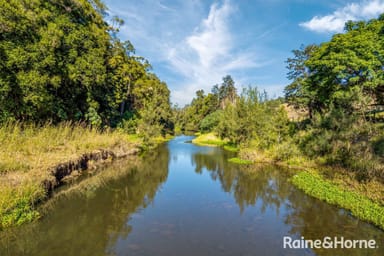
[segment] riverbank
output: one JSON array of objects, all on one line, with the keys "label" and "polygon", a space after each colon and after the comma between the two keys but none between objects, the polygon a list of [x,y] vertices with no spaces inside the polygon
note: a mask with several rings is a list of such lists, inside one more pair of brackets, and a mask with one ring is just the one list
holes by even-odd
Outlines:
[{"label": "riverbank", "polygon": [[192,140],[192,143],[202,146],[220,146],[224,148],[226,150],[233,152],[238,152],[239,148],[235,145],[229,143],[229,140],[223,139],[221,139],[213,133],[205,133],[207,134],[196,133],[196,138]]},{"label": "riverbank", "polygon": [[143,142],[137,135],[128,135],[122,132],[106,130],[103,131],[86,127],[80,124],[63,123],[57,126],[47,125],[40,127],[18,123],[6,125],[0,127],[0,171],[0,229],[21,224],[38,218],[40,214],[36,209],[36,205],[47,198],[50,192],[61,184],[65,179],[79,175],[84,169],[96,169],[98,165],[110,162],[114,159],[138,153]]},{"label": "riverbank", "polygon": [[[347,210],[354,216],[360,219],[371,223],[384,230],[384,184],[376,179],[364,180],[359,180],[358,172],[352,172],[336,166],[325,165],[320,160],[312,160],[298,154],[288,154],[284,155],[284,152],[289,152],[290,149],[284,150],[287,145],[283,145],[278,148],[273,148],[268,151],[259,150],[255,147],[239,148],[239,157],[230,161],[240,164],[261,163],[276,164],[297,170],[297,174],[290,180],[294,185],[309,195]],[[212,134],[208,135],[199,135],[193,142],[199,145],[207,144],[221,146],[225,145],[225,142]]]},{"label": "riverbank", "polygon": [[302,171],[292,177],[291,182],[298,188],[304,191],[306,194],[324,201],[330,204],[338,206],[349,211],[354,216],[360,219],[371,223],[384,230],[384,208],[383,204],[374,201],[367,196],[347,187],[343,187],[330,180],[326,179],[317,172]]},{"label": "riverbank", "polygon": [[350,170],[334,165],[324,164],[321,159],[311,159],[295,154],[294,156],[281,158],[274,157],[277,153],[272,150],[268,152],[264,152],[253,148],[241,149],[239,155],[240,159],[251,160],[257,163],[271,163],[297,170],[297,174],[290,180],[295,186],[311,196],[347,210],[354,216],[360,219],[371,223],[384,230],[384,184],[376,178],[366,179],[361,180],[359,172]]}]

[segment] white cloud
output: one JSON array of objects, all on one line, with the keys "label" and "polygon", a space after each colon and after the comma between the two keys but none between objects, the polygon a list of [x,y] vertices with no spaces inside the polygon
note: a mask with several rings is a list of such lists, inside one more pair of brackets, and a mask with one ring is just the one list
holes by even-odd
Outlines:
[{"label": "white cloud", "polygon": [[[122,39],[130,39],[137,49],[138,54],[147,57],[154,66],[157,75],[160,68],[163,78],[160,74],[160,79],[165,79],[171,91],[172,102],[182,105],[189,103],[199,89],[209,92],[214,84],[220,83],[225,75],[231,74],[236,81],[236,72],[242,72],[270,64],[270,60],[266,61],[260,60],[260,49],[256,49],[254,44],[247,43],[250,37],[240,38],[242,34],[231,28],[232,22],[238,18],[240,14],[233,0],[217,0],[209,6],[204,0],[177,0],[171,1],[155,0],[131,0],[131,4],[122,4],[127,0],[108,0],[112,15],[116,14],[126,21],[121,30]],[[267,29],[266,33],[271,33],[276,28],[272,27]],[[252,45],[253,49],[244,47],[244,45]],[[240,85],[240,80],[235,83]],[[125,6],[119,9],[118,6]]]},{"label": "white cloud", "polygon": [[198,89],[203,89],[208,93],[214,84],[221,82],[222,78],[226,75],[242,69],[256,68],[268,64],[268,62],[256,62],[257,58],[254,53],[249,50],[244,49],[237,51],[236,39],[230,29],[229,20],[237,11],[230,1],[225,1],[220,5],[216,3],[211,6],[207,18],[203,19],[198,27],[178,45],[169,50],[168,60],[172,67],[180,73],[184,75],[184,84],[173,91],[173,99],[177,102],[189,102]]},{"label": "white cloud", "polygon": [[322,33],[327,32],[342,32],[344,28],[345,23],[350,20],[354,21],[359,20],[364,20],[369,19],[376,18],[382,13],[384,13],[384,0],[365,0],[358,3],[351,3],[343,7],[338,9],[331,14],[324,16],[314,16],[311,20],[306,22],[300,23],[300,27],[301,26],[310,30],[313,31]]}]

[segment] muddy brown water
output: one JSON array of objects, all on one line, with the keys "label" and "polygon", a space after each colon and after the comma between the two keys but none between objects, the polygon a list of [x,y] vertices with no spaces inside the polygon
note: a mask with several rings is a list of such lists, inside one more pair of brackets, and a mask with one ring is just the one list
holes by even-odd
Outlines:
[{"label": "muddy brown water", "polygon": [[[47,214],[36,222],[0,233],[0,255],[130,255],[166,256],[241,255],[384,255],[384,232],[369,224],[352,217],[349,212],[330,205],[308,196],[290,184],[288,180],[293,172],[273,165],[253,165],[247,166],[232,164],[227,161],[234,154],[215,147],[202,147],[187,143],[192,137],[180,136],[143,157],[137,165],[128,160],[103,171],[104,178],[80,182],[81,192],[71,192],[56,197]],[[350,240],[376,240],[378,249],[296,249],[284,248],[283,243],[284,237],[295,239],[323,239],[327,237]]]}]

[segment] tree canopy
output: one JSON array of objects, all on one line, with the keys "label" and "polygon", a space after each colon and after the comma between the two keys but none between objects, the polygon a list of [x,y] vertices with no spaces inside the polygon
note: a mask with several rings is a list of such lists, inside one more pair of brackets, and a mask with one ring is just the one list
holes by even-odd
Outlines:
[{"label": "tree canopy", "polygon": [[305,104],[310,111],[314,110],[318,112],[329,109],[330,105],[354,111],[363,111],[368,105],[377,104],[384,104],[384,43],[383,39],[384,21],[384,14],[380,18],[368,21],[348,22],[345,27],[345,33],[334,35],[330,41],[317,46],[312,45],[293,51],[294,57],[287,60],[289,70],[288,77],[293,82],[285,88],[287,99],[292,103],[298,105]]},{"label": "tree canopy", "polygon": [[150,107],[148,97],[156,98],[156,106],[161,113],[152,121],[161,126],[161,130],[172,126],[169,114],[170,105],[168,87],[157,76],[150,72],[151,67],[147,60],[135,55],[134,47],[129,41],[121,42],[116,35],[123,21],[115,16],[111,18],[111,25],[106,20],[106,7],[100,0],[32,0],[0,0],[0,67],[0,122],[16,120],[39,122],[50,121],[56,123],[67,120],[84,121],[97,126],[103,125],[117,126],[126,118],[136,116],[142,118]]}]

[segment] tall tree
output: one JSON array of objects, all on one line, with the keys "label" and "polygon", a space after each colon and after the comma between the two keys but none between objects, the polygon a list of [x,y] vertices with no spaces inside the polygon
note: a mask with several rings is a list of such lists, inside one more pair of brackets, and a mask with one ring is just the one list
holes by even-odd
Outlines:
[{"label": "tall tree", "polygon": [[284,91],[287,102],[292,105],[296,108],[303,108],[303,107],[308,109],[309,117],[312,119],[313,110],[316,106],[316,98],[312,91],[308,90],[309,85],[307,84],[311,82],[309,78],[311,73],[305,63],[311,56],[318,47],[315,45],[310,45],[306,46],[302,45],[300,49],[291,51],[295,56],[292,58],[288,58],[286,62],[287,64],[287,69],[290,71],[286,74],[288,79],[292,80],[292,83],[285,87]]},{"label": "tall tree", "polygon": [[139,113],[145,112],[145,108],[153,108],[146,101],[149,93],[156,101],[156,113],[161,112],[155,122],[163,129],[165,125],[170,127],[170,116],[163,113],[170,113],[169,92],[166,85],[150,72],[150,64],[143,58],[135,55],[134,47],[129,41],[121,42],[116,35],[124,21],[117,17],[111,18],[111,25],[105,21],[106,7],[100,0],[32,0],[0,0],[0,79],[0,121],[19,120],[43,122],[48,120],[56,122],[67,120],[85,121],[94,126],[106,125],[115,126]]}]

